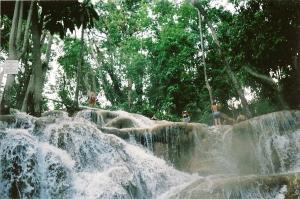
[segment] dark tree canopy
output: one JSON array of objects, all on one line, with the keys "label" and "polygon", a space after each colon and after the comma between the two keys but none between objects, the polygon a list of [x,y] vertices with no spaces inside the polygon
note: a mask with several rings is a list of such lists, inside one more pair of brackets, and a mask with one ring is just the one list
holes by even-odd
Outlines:
[{"label": "dark tree canopy", "polygon": [[[47,30],[49,30],[51,34],[58,33],[62,39],[63,38],[67,30],[74,31],[76,27],[79,28],[82,24],[84,28],[90,28],[94,26],[94,21],[100,19],[92,4],[87,1],[81,3],[78,1],[71,1],[37,1],[40,10],[40,18],[43,18],[43,23],[44,21],[43,27]],[[1,15],[5,15],[12,19],[14,11],[14,7],[15,1],[5,1],[1,3]],[[24,20],[26,20],[31,1],[24,1]]]}]

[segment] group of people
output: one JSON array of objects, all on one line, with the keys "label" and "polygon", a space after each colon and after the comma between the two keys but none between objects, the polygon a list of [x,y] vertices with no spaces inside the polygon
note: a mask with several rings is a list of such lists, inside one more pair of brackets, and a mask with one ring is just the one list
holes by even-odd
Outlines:
[{"label": "group of people", "polygon": [[[218,105],[216,101],[214,101],[211,107],[213,117],[214,121],[214,123],[217,127],[217,125],[221,125],[221,114],[219,110]],[[182,121],[187,123],[190,122],[190,117],[187,111],[183,111],[182,114]]]},{"label": "group of people", "polygon": [[[221,115],[216,101],[214,101],[211,107],[212,113],[214,120],[215,125],[221,125],[220,117]],[[96,103],[97,96],[95,92],[91,91],[89,91],[88,94],[88,98],[89,106],[94,107]],[[182,114],[182,122],[184,122],[189,123],[191,119],[189,113],[187,111],[183,111]],[[153,116],[153,118],[150,118],[155,120],[157,119]]]}]

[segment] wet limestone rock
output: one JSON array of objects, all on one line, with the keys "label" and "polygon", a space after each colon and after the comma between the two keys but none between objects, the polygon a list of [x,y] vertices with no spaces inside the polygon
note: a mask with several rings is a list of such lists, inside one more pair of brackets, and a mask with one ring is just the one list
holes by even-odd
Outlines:
[{"label": "wet limestone rock", "polygon": [[298,161],[297,155],[300,151],[298,138],[300,135],[300,111],[281,111],[279,112],[271,113],[250,119],[239,123],[233,126],[232,132],[230,132],[230,139],[227,145],[228,152],[231,156],[231,158],[240,174],[250,174],[257,173],[268,174],[276,172],[282,172],[292,168]]},{"label": "wet limestone rock", "polygon": [[213,198],[216,199],[239,198],[279,198],[280,195],[287,199],[294,199],[300,197],[299,188],[300,190],[300,173],[285,173],[283,174],[271,175],[267,175],[259,176],[261,175],[233,176],[213,176],[209,178],[202,178],[196,181],[189,185],[178,193],[173,194],[169,199],[198,199],[200,195],[202,199],[209,199]]}]

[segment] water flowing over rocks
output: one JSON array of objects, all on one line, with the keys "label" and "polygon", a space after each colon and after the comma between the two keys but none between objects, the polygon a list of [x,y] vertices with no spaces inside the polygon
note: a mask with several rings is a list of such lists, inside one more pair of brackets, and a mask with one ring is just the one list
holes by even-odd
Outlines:
[{"label": "water flowing over rocks", "polygon": [[172,199],[199,199],[197,198],[206,199],[256,199],[260,198],[267,199],[295,199],[299,198],[299,193],[300,173],[292,173],[294,174],[286,173],[288,174],[283,174],[263,176],[254,175],[240,176],[210,176],[206,178],[194,181],[194,182],[182,189],[178,191],[172,191],[172,193],[166,193],[159,198],[161,199],[167,198]]},{"label": "water flowing over rocks", "polygon": [[210,127],[204,124],[161,121],[154,121],[141,115],[128,113],[123,111],[112,111],[93,109],[79,111],[74,117],[68,117],[67,113],[60,111],[53,111],[45,113],[39,119],[17,112],[12,116],[0,118],[0,192],[1,198],[144,198],[201,198],[205,199],[266,198],[288,198],[292,199],[300,197],[299,173],[300,169],[300,111],[284,111],[272,113],[241,122],[232,126],[228,125]]},{"label": "water flowing over rocks", "polygon": [[[225,131],[218,133],[221,127],[216,128],[215,138],[210,137],[211,142],[219,144],[211,145],[206,151],[209,155],[212,161],[208,161],[208,169],[210,173],[207,177],[196,181],[176,192],[165,193],[163,198],[170,198],[175,199],[184,198],[191,199],[195,198],[212,199],[234,199],[243,198],[250,199],[255,198],[282,199],[280,198],[293,199],[300,198],[300,173],[300,111],[282,111],[254,118],[240,123]],[[204,141],[199,140],[198,146],[204,145]],[[219,164],[223,169],[216,170]],[[203,163],[207,158],[198,161]]]},{"label": "water flowing over rocks", "polygon": [[157,196],[180,182],[187,181],[190,177],[189,175],[176,170],[166,164],[164,160],[158,158],[138,147],[127,143],[114,135],[104,134],[94,124],[80,117],[69,118],[64,112],[51,112],[43,115],[41,118],[33,118],[17,112],[13,123],[3,122],[2,126],[6,126],[0,131],[0,192],[1,198],[77,198],[157,198]]}]

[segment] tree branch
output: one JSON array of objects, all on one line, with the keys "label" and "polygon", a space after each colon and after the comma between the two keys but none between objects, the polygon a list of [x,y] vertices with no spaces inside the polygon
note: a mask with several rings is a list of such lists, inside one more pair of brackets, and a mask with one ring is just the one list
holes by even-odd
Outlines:
[{"label": "tree branch", "polygon": [[[81,80],[80,76],[82,75],[82,67],[84,60],[84,51],[83,53],[84,47],[84,26],[82,23],[80,46],[80,53],[78,59],[77,71],[76,78],[77,82],[75,91],[74,102],[75,107],[79,108],[79,100],[78,102],[79,94],[79,88],[81,81],[79,80]],[[81,17],[81,21],[83,24],[84,18],[84,17]]]},{"label": "tree branch", "polygon": [[58,100],[45,97],[42,97],[45,99],[58,103],[64,104],[62,101]]},{"label": "tree branch", "polygon": [[275,85],[276,87],[277,85],[273,79],[272,78],[265,75],[259,73],[251,69],[250,67],[244,66],[243,69],[249,74],[255,77],[265,81],[266,82],[273,86]]},{"label": "tree branch", "polygon": [[53,35],[49,33],[48,40],[47,48],[46,53],[46,58],[45,63],[47,67],[48,67],[50,60],[51,51],[51,47],[53,43]]},{"label": "tree branch", "polygon": [[288,107],[284,99],[284,98],[281,93],[282,93],[282,88],[280,84],[275,82],[272,78],[262,74],[258,73],[250,68],[251,67],[243,66],[244,70],[249,74],[255,77],[265,81],[266,82],[270,85],[273,86],[277,93],[278,102],[279,102],[282,108],[287,109]]},{"label": "tree branch", "polygon": [[44,44],[47,33],[48,32],[44,31],[41,36],[41,38],[40,42],[41,46]]}]

